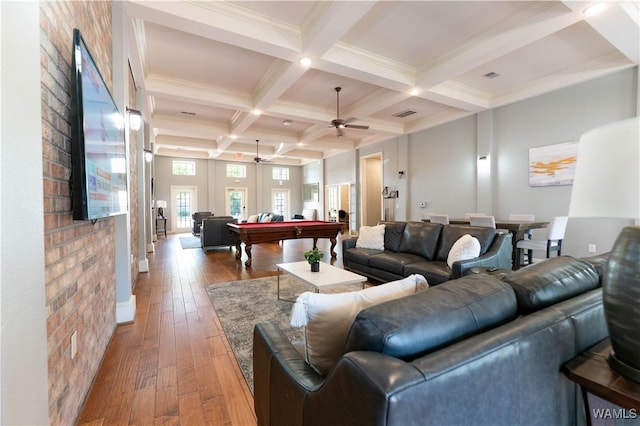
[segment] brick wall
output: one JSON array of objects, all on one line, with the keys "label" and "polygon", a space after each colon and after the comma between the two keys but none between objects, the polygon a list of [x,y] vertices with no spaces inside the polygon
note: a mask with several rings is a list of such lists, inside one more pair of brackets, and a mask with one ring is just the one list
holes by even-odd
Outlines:
[{"label": "brick wall", "polygon": [[[40,4],[41,46],[41,67],[45,248],[45,271],[46,305],[49,364],[49,415],[51,424],[73,424],[91,385],[116,325],[115,304],[114,222],[112,218],[98,220],[95,224],[72,219],[69,179],[71,171],[70,144],[71,115],[70,106],[73,27],[79,28],[108,86],[112,89],[111,2],[46,2]],[[77,330],[78,355],[72,360],[70,349],[71,334]]]}]

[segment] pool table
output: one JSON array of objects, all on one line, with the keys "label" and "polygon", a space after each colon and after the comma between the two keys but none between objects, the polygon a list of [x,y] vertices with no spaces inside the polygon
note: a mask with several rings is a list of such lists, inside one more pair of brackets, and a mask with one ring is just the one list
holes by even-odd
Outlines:
[{"label": "pool table", "polygon": [[332,258],[336,258],[335,246],[337,234],[342,231],[343,224],[334,222],[317,221],[307,220],[301,220],[299,221],[269,222],[267,223],[227,223],[228,230],[236,237],[236,259],[241,259],[242,254],[241,249],[241,245],[244,241],[245,247],[245,251],[248,257],[244,264],[248,267],[251,266],[252,260],[251,248],[252,244],[290,239],[309,238],[313,238],[313,246],[315,249],[318,238],[328,238],[331,243],[331,254]]}]

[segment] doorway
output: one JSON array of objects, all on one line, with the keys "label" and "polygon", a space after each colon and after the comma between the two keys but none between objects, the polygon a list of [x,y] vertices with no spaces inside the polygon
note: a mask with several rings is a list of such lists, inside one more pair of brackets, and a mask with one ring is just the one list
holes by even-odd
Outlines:
[{"label": "doorway", "polygon": [[171,215],[171,225],[173,231],[181,233],[190,231],[192,227],[192,221],[191,214],[195,211],[197,192],[197,188],[194,186],[171,186],[171,210],[175,213]]},{"label": "doorway", "polygon": [[382,209],[383,167],[383,158],[382,153],[376,153],[360,159],[362,191],[361,195],[362,213],[362,225],[369,226],[376,226],[382,219]]}]

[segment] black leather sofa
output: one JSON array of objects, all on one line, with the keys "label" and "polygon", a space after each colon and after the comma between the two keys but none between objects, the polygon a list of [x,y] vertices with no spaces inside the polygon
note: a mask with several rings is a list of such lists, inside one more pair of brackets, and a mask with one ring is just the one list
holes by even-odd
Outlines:
[{"label": "black leather sofa", "polygon": [[212,217],[208,217],[202,220],[202,224],[200,234],[201,247],[206,251],[216,247],[227,246],[231,249],[231,247],[235,246],[236,240],[234,236],[228,231],[227,223],[236,223],[238,219],[235,219],[231,216],[216,216]]},{"label": "black leather sofa", "polygon": [[[383,222],[385,226],[384,243],[384,251],[356,247],[357,238],[344,239],[342,244],[343,264],[345,269],[364,275],[376,281],[385,282],[396,280],[415,274],[423,275],[432,286],[467,274],[471,268],[498,268],[511,269],[512,261],[512,243],[510,234],[499,232],[495,229],[465,225],[447,225],[425,222]],[[480,257],[456,262],[450,268],[447,263],[447,257],[454,243],[464,234],[469,234],[479,240],[481,246]]]},{"label": "black leather sofa", "polygon": [[323,377],[305,363],[304,358],[277,327],[268,322],[257,324],[254,330],[254,405],[259,425],[400,425],[583,425],[586,421],[580,388],[564,376],[561,370],[564,364],[608,335],[604,317],[598,269],[585,260],[564,256],[544,261],[504,276],[502,280],[487,274],[471,275],[444,283],[407,297],[363,309],[353,322],[339,362]]}]

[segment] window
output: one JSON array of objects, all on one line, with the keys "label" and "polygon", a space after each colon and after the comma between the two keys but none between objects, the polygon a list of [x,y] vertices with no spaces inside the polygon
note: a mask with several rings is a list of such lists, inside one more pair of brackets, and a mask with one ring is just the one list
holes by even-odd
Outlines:
[{"label": "window", "polygon": [[247,197],[247,188],[226,188],[226,214],[231,216],[237,219],[246,219],[245,213],[245,209]]},{"label": "window", "polygon": [[279,167],[274,167],[273,166],[272,171],[273,180],[289,180],[289,168]]},{"label": "window", "polygon": [[173,175],[180,175],[195,176],[196,172],[196,165],[194,161],[176,161],[178,160],[172,162],[172,169]]},{"label": "window", "polygon": [[232,164],[227,164],[226,169],[226,176],[230,178],[246,178],[246,166],[244,165]]},{"label": "window", "polygon": [[289,217],[289,199],[290,197],[288,189],[272,189],[272,211],[277,214],[283,215],[285,217]]}]

